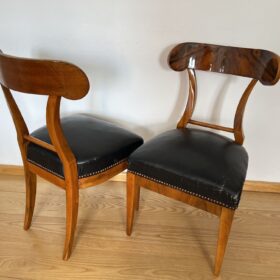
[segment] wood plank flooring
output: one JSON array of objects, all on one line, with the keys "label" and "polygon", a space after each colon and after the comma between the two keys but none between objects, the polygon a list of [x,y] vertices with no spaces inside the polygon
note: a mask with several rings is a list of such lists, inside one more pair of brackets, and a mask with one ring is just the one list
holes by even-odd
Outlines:
[{"label": "wood plank flooring", "polygon": [[236,213],[221,275],[218,279],[212,275],[218,225],[218,219],[212,215],[175,201],[145,190],[141,190],[140,209],[136,216],[134,230],[131,237],[125,235],[125,184],[120,182],[111,182],[81,191],[78,227],[72,256],[68,262],[62,261],[65,223],[65,200],[63,191],[42,180],[39,180],[37,198],[32,228],[28,231],[23,231],[23,216],[25,204],[25,194],[23,176],[0,175],[0,279],[92,279],[105,280],[132,279],[163,280],[192,279],[196,280],[213,279],[245,280],[280,279],[280,194],[244,192],[240,206]]}]

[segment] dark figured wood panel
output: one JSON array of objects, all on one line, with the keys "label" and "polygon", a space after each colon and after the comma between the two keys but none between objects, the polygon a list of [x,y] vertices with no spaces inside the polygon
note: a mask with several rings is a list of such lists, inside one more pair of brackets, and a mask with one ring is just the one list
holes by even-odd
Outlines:
[{"label": "dark figured wood panel", "polygon": [[21,58],[3,54],[0,49],[0,83],[7,88],[21,92],[46,95],[51,95],[62,96],[69,99],[79,99],[83,97],[88,93],[89,87],[89,82],[85,73],[78,67],[70,63],[61,61],[45,60]]},{"label": "dark figured wood panel", "polygon": [[279,79],[279,56],[272,52],[265,50],[258,49],[242,48],[199,43],[183,43],[178,45],[170,52],[169,59],[169,64],[172,69],[176,71],[182,71],[186,69],[194,69],[243,76],[259,80],[263,85],[274,85]]}]

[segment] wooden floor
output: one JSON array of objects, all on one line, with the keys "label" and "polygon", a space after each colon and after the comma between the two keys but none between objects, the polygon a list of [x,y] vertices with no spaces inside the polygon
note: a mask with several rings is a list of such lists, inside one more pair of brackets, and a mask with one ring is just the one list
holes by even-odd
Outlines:
[{"label": "wooden floor", "polygon": [[[218,220],[214,216],[151,192],[142,190],[140,210],[136,217],[134,231],[131,237],[125,235],[125,184],[118,182],[110,182],[101,186],[81,191],[79,219],[74,251],[70,260],[66,262],[61,260],[64,239],[65,209],[64,191],[57,188],[42,180],[38,183],[38,192],[33,224],[28,232],[23,231],[23,216],[25,201],[23,177],[16,176],[0,175],[0,279],[94,279],[103,280],[131,279],[135,280],[146,279],[174,280],[181,279],[215,279],[212,275]],[[240,207],[236,214],[221,276],[217,279],[255,279],[280,279],[280,195],[248,192],[244,192]]]}]

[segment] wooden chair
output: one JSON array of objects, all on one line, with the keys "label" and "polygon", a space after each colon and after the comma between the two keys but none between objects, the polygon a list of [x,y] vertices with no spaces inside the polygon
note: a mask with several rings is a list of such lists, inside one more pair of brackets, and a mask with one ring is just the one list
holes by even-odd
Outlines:
[{"label": "wooden chair", "polygon": [[[74,100],[81,99],[89,92],[89,81],[84,72],[76,66],[67,62],[46,60],[25,59],[6,55],[0,52],[0,82],[16,128],[18,142],[22,157],[25,172],[26,190],[26,205],[24,225],[24,229],[28,230],[31,224],[35,202],[36,188],[36,174],[66,191],[66,235],[63,257],[64,261],[70,257],[77,220],[79,200],[79,190],[102,183],[127,168],[127,159],[130,153],[143,143],[142,138],[128,131],[88,115],[76,115],[60,119],[60,107],[61,97]],[[19,109],[9,89],[20,92],[49,96],[46,109],[46,125],[30,134]]]},{"label": "wooden chair", "polygon": [[[243,116],[247,100],[258,80],[264,85],[275,85],[279,78],[279,57],[270,51],[195,43],[183,43],[176,46],[169,54],[169,66],[176,71],[187,71],[189,79],[189,94],[186,108],[175,129],[164,133],[147,142],[133,153],[129,158],[129,162],[127,178],[127,234],[130,235],[132,231],[134,212],[139,206],[139,200],[140,186],[191,205],[220,217],[218,241],[214,273],[219,276],[235,210],[238,206],[247,170],[248,158],[246,151],[242,146],[244,139],[242,124]],[[192,119],[197,93],[196,77],[195,70],[209,71],[247,77],[252,79],[241,98],[235,114],[233,128],[203,122]],[[190,124],[233,133],[234,140],[205,130],[186,127]]]}]

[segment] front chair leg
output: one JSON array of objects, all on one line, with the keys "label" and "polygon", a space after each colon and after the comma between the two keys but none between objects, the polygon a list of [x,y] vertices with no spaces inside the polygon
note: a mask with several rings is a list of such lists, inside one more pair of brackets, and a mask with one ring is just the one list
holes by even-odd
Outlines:
[{"label": "front chair leg", "polygon": [[66,189],[66,235],[64,249],[63,256],[63,260],[68,260],[71,255],[75,231],[77,222],[78,212],[79,201],[79,197],[78,182],[77,185],[72,186],[68,186]]},{"label": "front chair leg", "polygon": [[140,188],[136,183],[136,175],[133,174],[129,172],[127,174],[127,235],[131,236],[132,231],[134,215],[135,210],[138,208],[139,204],[139,188]]},{"label": "front chair leg", "polygon": [[220,218],[219,232],[218,237],[218,242],[216,255],[215,268],[214,273],[217,277],[220,273],[221,269],[225,252],[228,240],[235,211],[227,208],[225,208],[223,206]]},{"label": "front chair leg", "polygon": [[26,168],[25,169],[25,174],[26,194],[26,203],[25,214],[24,225],[24,229],[27,230],[30,228],[32,220],[34,209],[35,204],[36,192],[37,179],[35,174],[30,171]]}]

